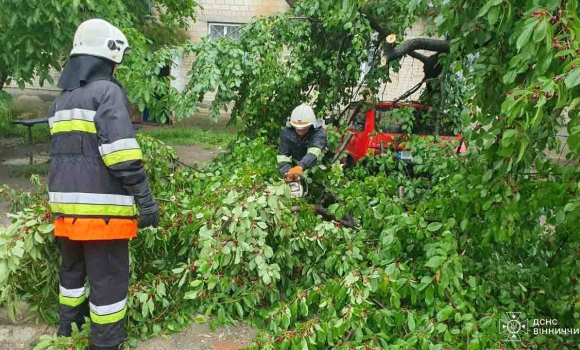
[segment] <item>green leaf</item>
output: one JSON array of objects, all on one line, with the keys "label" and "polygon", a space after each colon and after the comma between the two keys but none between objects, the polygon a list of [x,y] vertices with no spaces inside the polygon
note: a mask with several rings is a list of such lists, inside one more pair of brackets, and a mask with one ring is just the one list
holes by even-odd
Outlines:
[{"label": "green leaf", "polygon": [[521,144],[520,142],[520,147],[518,157],[516,161],[516,163],[520,162],[520,161],[523,157],[524,154],[527,149],[529,142],[526,140],[522,140]]},{"label": "green leaf", "polygon": [[580,206],[580,203],[578,202],[570,202],[565,205],[564,210],[565,212],[569,212],[574,210]]},{"label": "green leaf", "polygon": [[191,282],[190,286],[193,288],[195,288],[201,285],[204,282],[201,280],[196,280],[192,282]]},{"label": "green leaf", "polygon": [[416,328],[415,321],[413,314],[409,312],[408,314],[407,323],[410,332],[416,331],[415,330],[415,326]]},{"label": "green leaf", "polygon": [[507,85],[512,84],[515,80],[517,76],[517,72],[515,69],[511,69],[504,75],[502,79],[503,83]]},{"label": "green leaf", "polygon": [[495,6],[491,8],[488,13],[488,22],[490,26],[494,26],[496,24],[499,17],[500,12],[501,8],[499,6]]},{"label": "green leaf", "polygon": [[52,224],[42,223],[38,228],[38,230],[42,233],[47,234],[53,231],[54,227],[54,225]]},{"label": "green leaf", "polygon": [[36,242],[40,244],[44,243],[44,241],[41,235],[37,232],[34,233],[34,238]]},{"label": "green leaf", "polygon": [[487,13],[490,9],[492,7],[493,1],[494,0],[490,0],[481,8],[477,15],[478,18],[483,16],[487,14]]},{"label": "green leaf", "polygon": [[536,70],[539,75],[543,74],[547,71],[551,64],[553,57],[553,55],[549,52],[548,52],[540,59],[538,64],[536,66]]},{"label": "green leaf", "polygon": [[504,132],[502,138],[502,143],[504,143],[507,145],[511,144],[512,139],[516,137],[517,133],[518,133],[516,129],[509,129],[505,131]]},{"label": "green leaf", "polygon": [[24,249],[21,247],[17,245],[13,247],[12,252],[14,255],[20,258],[22,258],[24,254]]},{"label": "green leaf", "polygon": [[165,283],[159,283],[157,287],[157,294],[162,297],[166,295],[166,292]]},{"label": "green leaf", "polygon": [[440,222],[432,222],[427,226],[427,230],[431,232],[437,231],[444,225]]},{"label": "green leaf", "polygon": [[533,41],[537,43],[543,40],[547,34],[548,24],[546,19],[540,21],[534,32],[533,37]]},{"label": "green leaf", "polygon": [[8,266],[6,262],[7,261],[0,261],[0,283],[1,283],[7,279],[9,271],[8,270]]},{"label": "green leaf", "polygon": [[441,256],[434,256],[430,258],[425,265],[426,266],[432,268],[433,270],[437,270],[440,267],[443,262],[443,257]]},{"label": "green leaf", "polygon": [[154,324],[152,328],[153,332],[153,333],[157,334],[161,332],[161,326],[160,326],[157,324],[155,324],[155,326]]},{"label": "green leaf", "polygon": [[240,318],[243,319],[244,314],[243,309],[240,303],[238,302],[236,302],[235,305],[237,312]]},{"label": "green leaf", "polygon": [[564,51],[560,51],[553,57],[558,57],[567,56],[572,54],[576,51],[572,50],[562,50]]},{"label": "green leaf", "polygon": [[430,286],[426,289],[425,294],[425,301],[427,305],[431,305],[433,303],[434,299],[434,290],[433,286]]},{"label": "green leaf", "polygon": [[185,293],[184,298],[185,299],[196,299],[198,292],[199,291],[189,291]]},{"label": "green leaf", "polygon": [[567,75],[564,81],[567,88],[570,89],[580,85],[580,68],[576,68],[576,69],[571,70]]},{"label": "green leaf", "polygon": [[442,321],[448,319],[452,312],[453,312],[453,308],[451,306],[447,306],[441,310],[437,313],[437,319],[438,321]]},{"label": "green leaf", "polygon": [[493,170],[490,169],[485,172],[483,177],[482,180],[484,183],[489,181],[492,177],[493,173]]},{"label": "green leaf", "polygon": [[518,51],[528,42],[533,32],[535,27],[535,23],[533,22],[525,26],[524,29],[518,38],[516,45]]}]

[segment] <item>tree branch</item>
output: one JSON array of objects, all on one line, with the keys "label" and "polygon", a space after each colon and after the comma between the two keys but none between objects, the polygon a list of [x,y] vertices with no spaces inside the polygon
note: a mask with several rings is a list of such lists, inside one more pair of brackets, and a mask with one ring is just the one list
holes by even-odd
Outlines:
[{"label": "tree branch", "polygon": [[4,85],[7,80],[8,76],[8,71],[2,70],[0,68],[0,91],[3,90]]},{"label": "tree branch", "polygon": [[[392,44],[386,43],[384,47],[384,53],[388,61],[396,60],[404,56],[412,53],[418,57],[419,54],[413,52],[419,50],[433,51],[440,53],[448,53],[450,49],[448,40],[425,38],[414,38],[405,41],[401,45],[395,46]],[[427,57],[421,54],[421,58],[427,59]]]},{"label": "tree branch", "polygon": [[424,55],[413,51],[408,54],[409,56],[418,60],[425,64],[429,59],[429,56]]}]

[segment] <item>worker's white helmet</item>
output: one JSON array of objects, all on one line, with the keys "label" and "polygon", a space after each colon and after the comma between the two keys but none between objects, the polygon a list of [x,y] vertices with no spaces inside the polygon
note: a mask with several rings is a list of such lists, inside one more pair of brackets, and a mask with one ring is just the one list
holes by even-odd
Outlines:
[{"label": "worker's white helmet", "polygon": [[308,127],[312,125],[316,125],[317,121],[313,109],[309,106],[305,104],[301,104],[301,105],[295,108],[292,112],[290,119],[289,125],[297,129],[303,129]]},{"label": "worker's white helmet", "polygon": [[121,63],[124,55],[130,48],[126,37],[120,30],[108,22],[100,19],[92,19],[81,23],[76,32],[74,38],[73,48],[70,55],[79,55],[83,54],[100,57],[110,60],[116,63]]}]

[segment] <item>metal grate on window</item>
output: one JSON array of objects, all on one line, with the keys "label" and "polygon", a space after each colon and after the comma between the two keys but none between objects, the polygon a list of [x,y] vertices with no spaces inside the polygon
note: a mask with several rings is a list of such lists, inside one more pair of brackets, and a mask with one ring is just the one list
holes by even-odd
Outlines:
[{"label": "metal grate on window", "polygon": [[215,23],[209,23],[209,35],[212,40],[215,40],[227,37],[237,42],[240,38],[241,32],[240,28],[242,26],[239,24]]}]

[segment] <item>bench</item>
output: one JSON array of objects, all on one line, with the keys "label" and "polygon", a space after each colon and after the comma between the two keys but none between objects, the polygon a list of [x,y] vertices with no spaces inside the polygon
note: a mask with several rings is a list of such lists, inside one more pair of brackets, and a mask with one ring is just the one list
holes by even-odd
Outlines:
[{"label": "bench", "polygon": [[[14,125],[22,125],[28,128],[28,134],[29,144],[33,146],[32,132],[32,128],[34,125],[48,123],[48,118],[36,118],[38,119],[22,120],[15,120],[11,123]],[[31,149],[30,154],[30,164],[33,164],[33,152]]]},{"label": "bench", "polygon": [[[22,120],[15,120],[11,123],[14,125],[20,125],[24,126],[28,128],[28,134],[29,144],[33,146],[32,131],[32,127],[39,124],[43,124],[48,123],[48,118],[36,118],[38,119]],[[136,131],[140,129],[141,129],[141,125],[133,123],[133,129]],[[33,152],[31,149],[30,156],[30,164],[33,164]]]}]

